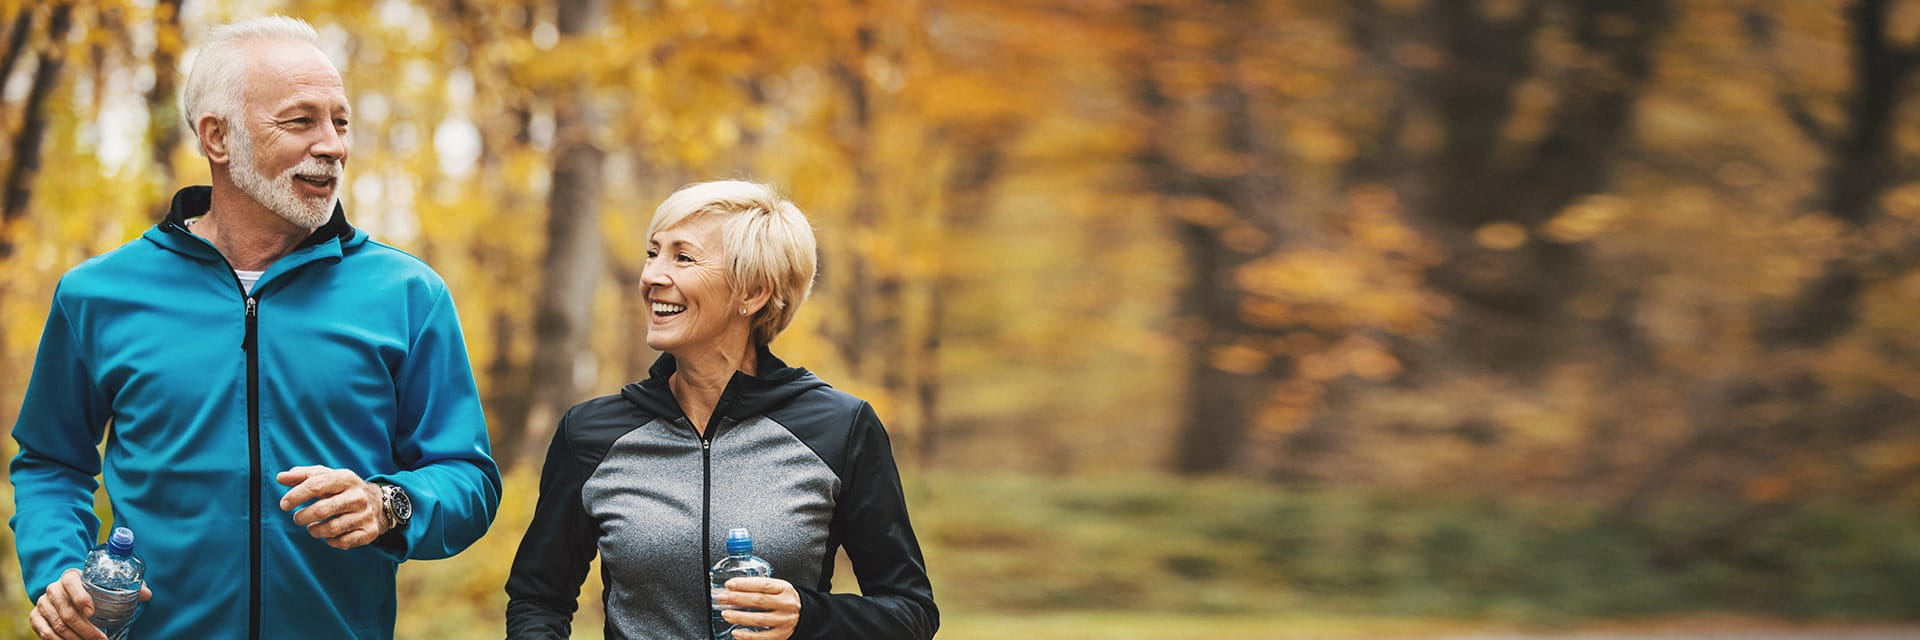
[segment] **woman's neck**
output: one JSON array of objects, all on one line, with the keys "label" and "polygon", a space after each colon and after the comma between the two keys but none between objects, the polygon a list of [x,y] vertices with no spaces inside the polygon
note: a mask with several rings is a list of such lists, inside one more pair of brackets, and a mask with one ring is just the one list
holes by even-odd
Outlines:
[{"label": "woman's neck", "polygon": [[683,357],[676,354],[676,369],[667,382],[671,391],[697,432],[704,436],[720,398],[735,372],[757,375],[757,350],[749,346],[743,351],[737,352],[722,350],[698,357]]}]

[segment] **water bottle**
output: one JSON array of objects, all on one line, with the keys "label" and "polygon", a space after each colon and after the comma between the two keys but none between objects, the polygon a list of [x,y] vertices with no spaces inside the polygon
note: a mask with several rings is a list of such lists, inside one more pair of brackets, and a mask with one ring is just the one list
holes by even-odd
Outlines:
[{"label": "water bottle", "polygon": [[[753,541],[747,528],[732,528],[729,532],[726,542],[728,557],[715,564],[710,572],[711,597],[716,598],[726,591],[725,583],[732,578],[745,577],[772,577],[772,566],[765,560],[753,555]],[[732,640],[735,628],[751,631],[761,631],[767,628],[734,625],[724,620],[721,613],[724,609],[734,609],[748,611],[761,611],[720,604],[713,600],[710,626],[714,640]]]},{"label": "water bottle", "polygon": [[145,564],[132,554],[134,537],[130,529],[116,526],[106,543],[90,551],[82,572],[84,587],[92,598],[94,609],[89,621],[112,640],[123,639],[128,628],[141,611],[139,595],[143,585]]}]

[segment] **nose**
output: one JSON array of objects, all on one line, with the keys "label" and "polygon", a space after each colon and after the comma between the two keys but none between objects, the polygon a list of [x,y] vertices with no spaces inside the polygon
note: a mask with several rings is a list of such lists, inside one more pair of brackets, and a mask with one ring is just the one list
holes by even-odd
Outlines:
[{"label": "nose", "polygon": [[664,270],[656,268],[653,266],[654,260],[650,258],[643,262],[640,282],[643,288],[650,287],[664,287],[669,285],[670,281],[665,275]]},{"label": "nose", "polygon": [[344,163],[349,152],[350,143],[345,132],[340,131],[337,127],[327,126],[321,128],[321,137],[308,149],[313,156],[338,162]]}]

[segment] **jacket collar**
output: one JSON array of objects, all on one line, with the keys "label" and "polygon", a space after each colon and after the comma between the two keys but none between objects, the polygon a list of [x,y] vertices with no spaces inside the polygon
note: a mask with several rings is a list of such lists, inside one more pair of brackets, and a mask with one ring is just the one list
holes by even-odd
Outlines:
[{"label": "jacket collar", "polygon": [[[204,185],[184,187],[175,193],[167,216],[156,226],[156,230],[169,234],[177,234],[185,239],[194,239],[193,235],[187,230],[186,221],[191,218],[203,215],[210,209],[212,187]],[[295,252],[337,239],[342,245],[354,239],[358,232],[347,222],[342,204],[336,202],[333,213],[327,222],[314,231],[295,248]],[[218,257],[217,252],[209,256],[191,245],[197,244],[212,248],[205,242],[192,243],[160,242],[163,246],[201,258]]]},{"label": "jacket collar", "polygon": [[[715,407],[714,416],[726,416],[737,421],[764,414],[800,394],[810,390],[830,386],[803,368],[792,367],[774,355],[766,345],[757,348],[757,376],[735,371]],[[627,385],[622,391],[622,397],[657,416],[677,417],[685,414],[673,395],[667,381],[677,369],[677,360],[670,354],[662,354],[651,367],[648,379]]]}]

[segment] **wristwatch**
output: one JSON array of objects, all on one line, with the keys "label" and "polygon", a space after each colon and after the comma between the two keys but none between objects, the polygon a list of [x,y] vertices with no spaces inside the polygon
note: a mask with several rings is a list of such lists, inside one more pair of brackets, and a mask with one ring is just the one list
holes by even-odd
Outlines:
[{"label": "wristwatch", "polygon": [[392,524],[390,530],[402,529],[409,523],[412,515],[412,505],[410,496],[405,489],[395,484],[383,483],[377,483],[382,493],[382,501],[388,521]]}]

